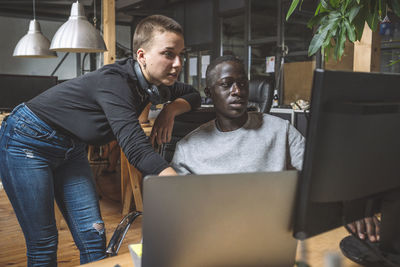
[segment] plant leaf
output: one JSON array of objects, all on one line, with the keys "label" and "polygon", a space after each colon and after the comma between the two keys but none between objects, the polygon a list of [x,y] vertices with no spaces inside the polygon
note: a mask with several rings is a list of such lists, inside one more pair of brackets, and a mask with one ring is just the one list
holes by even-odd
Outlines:
[{"label": "plant leaf", "polygon": [[326,24],[322,25],[318,28],[317,32],[312,39],[310,43],[308,52],[309,56],[310,56],[316,53],[326,41],[326,37],[330,31],[334,31],[338,24],[338,20],[337,18],[333,20],[327,20]]},{"label": "plant leaf", "polygon": [[389,63],[388,66],[392,66],[392,65],[400,63],[400,59],[392,61],[391,61],[390,65]]},{"label": "plant leaf", "polygon": [[314,14],[314,16],[317,16],[319,13],[321,9],[321,3],[319,3]]},{"label": "plant leaf", "polygon": [[328,2],[333,9],[335,9],[339,8],[342,1],[343,0],[329,0],[329,2]]},{"label": "plant leaf", "polygon": [[356,35],[356,40],[360,41],[363,33],[363,32],[367,15],[369,11],[367,6],[362,6],[359,12],[355,17],[352,23],[355,27]]},{"label": "plant leaf", "polygon": [[354,28],[353,27],[355,26],[351,25],[350,24],[349,22],[346,18],[344,21],[344,24],[346,28],[349,40],[352,42],[355,42],[356,41],[356,37]]},{"label": "plant leaf", "polygon": [[341,4],[341,13],[344,14],[345,14],[347,9],[348,9],[349,4],[351,0],[345,0],[344,3]]},{"label": "plant leaf", "polygon": [[286,16],[286,20],[288,20],[291,15],[297,7],[299,3],[299,0],[292,0],[292,2]]},{"label": "plant leaf", "polygon": [[310,43],[308,54],[310,56],[314,55],[321,47],[325,40],[325,38],[328,32],[328,30],[325,30],[320,33],[315,34]]},{"label": "plant leaf", "polygon": [[334,9],[330,6],[329,2],[328,2],[325,0],[320,0],[320,2],[323,8],[329,11],[331,11]]},{"label": "plant leaf", "polygon": [[341,17],[343,15],[339,12],[337,11],[333,11],[329,13],[329,19],[333,19]]},{"label": "plant leaf", "polygon": [[375,0],[374,2],[373,9],[368,13],[367,18],[366,20],[368,24],[372,31],[375,31],[377,28],[377,26],[379,19],[378,2],[376,2],[380,0]]},{"label": "plant leaf", "polygon": [[323,19],[328,17],[328,14],[326,13],[321,13],[317,15],[312,17],[307,24],[307,27],[310,28],[311,28],[315,25],[322,24],[322,21]]},{"label": "plant leaf", "polygon": [[338,35],[338,41],[336,44],[336,55],[335,55],[337,59],[341,59],[342,56],[344,52],[344,48],[346,39],[346,28],[344,24],[344,22],[341,23],[340,31]]},{"label": "plant leaf", "polygon": [[350,24],[351,23],[355,17],[359,12],[361,8],[361,6],[357,5],[355,6],[353,6],[347,14],[349,19]]}]

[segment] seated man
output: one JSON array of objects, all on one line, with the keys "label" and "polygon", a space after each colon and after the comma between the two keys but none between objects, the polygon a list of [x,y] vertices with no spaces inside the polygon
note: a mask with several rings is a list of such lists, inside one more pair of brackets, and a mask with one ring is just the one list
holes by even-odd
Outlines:
[{"label": "seated man", "polygon": [[[247,75],[242,61],[233,56],[223,56],[214,60],[208,67],[206,73],[206,85],[205,92],[207,96],[212,98],[216,113],[216,119],[204,124],[189,134],[177,143],[175,153],[171,164],[178,174],[201,174],[276,171],[281,171],[293,167],[301,171],[304,151],[305,139],[288,121],[271,115],[247,111],[247,106],[249,91]],[[371,242],[379,241],[379,221],[374,217],[363,219],[348,225],[352,231],[356,233],[362,239],[368,238]]]},{"label": "seated man", "polygon": [[233,56],[224,56],[215,60],[208,66],[206,74],[206,85],[205,92],[207,96],[212,98],[216,112],[216,119],[201,126],[178,142],[173,159],[171,163],[174,169],[180,174],[195,174],[228,173],[265,171],[280,171],[293,167],[300,170],[302,166],[305,138],[287,121],[268,114],[247,111],[247,107],[249,91],[248,81],[244,65],[240,60]]}]

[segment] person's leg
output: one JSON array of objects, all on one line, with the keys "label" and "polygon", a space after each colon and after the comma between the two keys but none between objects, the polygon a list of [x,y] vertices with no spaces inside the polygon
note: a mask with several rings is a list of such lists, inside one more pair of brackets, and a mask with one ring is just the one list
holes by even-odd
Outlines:
[{"label": "person's leg", "polygon": [[101,259],[105,257],[105,249],[106,243],[104,223],[101,217],[97,194],[92,176],[92,172],[85,153],[85,149],[83,144],[77,144],[74,149],[67,153],[65,162],[57,168],[54,174],[55,178],[55,195],[57,203],[67,222],[80,253],[81,264],[87,263]]},{"label": "person's leg", "polygon": [[27,266],[57,266],[57,255],[58,235],[54,215],[54,211],[53,178],[51,168],[51,161],[48,153],[41,153],[42,144],[41,139],[46,137],[48,133],[36,125],[15,116],[12,116],[3,124],[0,139],[0,174],[4,188],[12,205],[25,237],[27,249]]}]

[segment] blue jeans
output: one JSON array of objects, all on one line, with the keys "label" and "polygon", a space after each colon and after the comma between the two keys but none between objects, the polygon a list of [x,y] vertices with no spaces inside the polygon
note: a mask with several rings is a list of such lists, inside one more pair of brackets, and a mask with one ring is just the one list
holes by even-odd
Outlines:
[{"label": "blue jeans", "polygon": [[22,103],[10,115],[2,124],[0,131],[0,175],[6,192],[15,211],[16,215],[25,237],[27,249],[28,266],[57,266],[57,256],[58,234],[54,212],[54,198],[68,225],[77,246],[80,251],[81,264],[105,258],[105,238],[104,223],[101,217],[97,195],[94,184],[91,169],[88,162],[86,150],[86,145],[56,131],[40,119]]}]

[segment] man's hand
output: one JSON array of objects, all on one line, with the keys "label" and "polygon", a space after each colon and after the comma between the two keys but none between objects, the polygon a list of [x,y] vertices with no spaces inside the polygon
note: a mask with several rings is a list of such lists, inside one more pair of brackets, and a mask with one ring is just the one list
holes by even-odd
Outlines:
[{"label": "man's hand", "polygon": [[156,140],[158,145],[169,142],[171,141],[172,133],[174,122],[175,116],[179,115],[183,113],[191,110],[190,104],[185,100],[181,98],[178,98],[171,103],[165,106],[159,114],[153,125],[152,130],[150,137],[151,142],[154,146]]},{"label": "man's hand", "polygon": [[347,225],[350,229],[352,233],[354,233],[358,235],[360,239],[365,239],[367,236],[370,242],[376,242],[380,240],[380,222],[376,216],[372,216],[374,217],[368,217],[354,222]]}]

